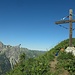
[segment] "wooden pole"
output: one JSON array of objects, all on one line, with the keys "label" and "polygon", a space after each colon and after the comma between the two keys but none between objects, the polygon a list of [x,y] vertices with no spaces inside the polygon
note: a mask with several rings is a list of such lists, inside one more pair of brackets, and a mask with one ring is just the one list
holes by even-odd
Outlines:
[{"label": "wooden pole", "polygon": [[70,25],[69,30],[69,46],[72,47],[72,16],[73,10],[71,8],[69,11],[69,21]]},{"label": "wooden pole", "polygon": [[69,47],[72,47],[72,31],[73,31],[72,27],[72,23],[75,23],[75,20],[72,19],[73,13],[72,15],[73,11],[71,8],[69,11],[69,20],[64,20],[56,21],[55,24],[58,24],[56,25],[61,24],[69,23],[70,24],[69,27]]}]

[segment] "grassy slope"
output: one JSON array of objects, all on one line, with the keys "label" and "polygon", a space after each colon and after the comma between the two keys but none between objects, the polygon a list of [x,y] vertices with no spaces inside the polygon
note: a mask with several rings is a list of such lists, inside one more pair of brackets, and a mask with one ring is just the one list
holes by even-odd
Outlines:
[{"label": "grassy slope", "polygon": [[[75,64],[74,66],[75,62],[75,58],[71,53],[67,53],[60,51],[59,50],[62,48],[66,48],[68,45],[68,41],[70,40],[65,40],[63,41],[49,51],[43,55],[38,57],[39,58],[31,58],[26,61],[24,61],[24,60],[17,64],[15,68],[8,73],[7,75],[75,75]],[[55,56],[55,53],[58,51],[59,51],[59,54],[56,58]],[[73,45],[75,45],[75,40],[73,37]],[[55,66],[52,66],[53,65]]]}]

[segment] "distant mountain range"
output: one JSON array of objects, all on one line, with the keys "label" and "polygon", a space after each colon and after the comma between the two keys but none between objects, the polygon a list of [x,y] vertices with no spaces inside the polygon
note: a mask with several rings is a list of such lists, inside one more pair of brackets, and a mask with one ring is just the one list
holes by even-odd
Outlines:
[{"label": "distant mountain range", "polygon": [[4,45],[1,41],[0,44],[0,75],[5,75],[5,73],[11,69],[13,69],[14,65],[15,65],[19,62],[20,56],[22,53],[25,53],[26,57],[26,59],[30,58],[39,57],[37,56],[41,55],[45,53],[45,51],[31,50],[30,50],[26,48],[20,48],[20,44],[16,46],[6,45]]}]

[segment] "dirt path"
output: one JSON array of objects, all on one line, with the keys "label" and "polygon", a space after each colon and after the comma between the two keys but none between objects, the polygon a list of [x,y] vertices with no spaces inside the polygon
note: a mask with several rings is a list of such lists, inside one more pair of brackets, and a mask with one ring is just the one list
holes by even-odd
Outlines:
[{"label": "dirt path", "polygon": [[55,71],[56,65],[58,61],[57,60],[57,56],[56,58],[55,56],[54,61],[50,62],[50,65],[51,69],[50,69],[53,73]]},{"label": "dirt path", "polygon": [[[56,70],[56,64],[58,63],[57,58],[56,56],[54,59],[54,61],[50,62],[50,66],[51,68],[50,69],[52,73],[53,71],[53,74]],[[58,74],[61,75],[69,75],[69,72],[66,70],[62,69],[62,74]]]},{"label": "dirt path", "polygon": [[70,75],[68,71],[63,69],[61,70],[63,70],[62,74],[58,74],[61,75]]}]

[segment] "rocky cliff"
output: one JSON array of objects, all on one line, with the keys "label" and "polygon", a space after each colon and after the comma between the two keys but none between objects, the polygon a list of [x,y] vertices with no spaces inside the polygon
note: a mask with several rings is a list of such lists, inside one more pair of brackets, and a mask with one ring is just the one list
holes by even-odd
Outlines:
[{"label": "rocky cliff", "polygon": [[20,45],[22,44],[20,44],[16,46],[4,45],[1,41],[0,43],[0,75],[5,75],[5,73],[11,69],[13,69],[15,64],[19,62],[20,56],[21,53],[25,53],[26,55],[26,59],[35,57],[40,55],[46,52],[42,51],[40,51],[30,50],[26,48],[20,48]]},{"label": "rocky cliff", "polygon": [[[1,62],[9,64],[8,63],[10,64],[10,68],[14,69],[13,68],[13,66],[17,63],[19,62],[20,50],[20,45],[16,46],[4,45],[1,41],[0,44],[0,58],[4,60],[1,60]],[[7,62],[7,60],[8,60],[8,61]]]}]

